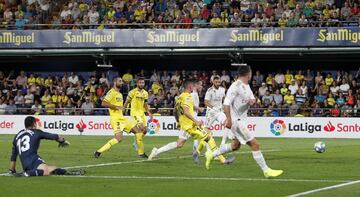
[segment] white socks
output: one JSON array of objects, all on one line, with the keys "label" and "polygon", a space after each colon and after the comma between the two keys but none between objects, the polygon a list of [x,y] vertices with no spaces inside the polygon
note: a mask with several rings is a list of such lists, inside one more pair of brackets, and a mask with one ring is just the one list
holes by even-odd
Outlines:
[{"label": "white socks", "polygon": [[229,143],[230,144],[225,144],[220,146],[218,149],[213,152],[212,151],[213,158],[214,158],[225,153],[231,152],[232,150],[231,144]]},{"label": "white socks", "polygon": [[197,150],[197,147],[199,143],[198,140],[194,140],[193,147],[193,151]]},{"label": "white socks", "polygon": [[169,143],[167,145],[163,146],[158,149],[157,150],[156,155],[161,154],[161,153],[169,151],[177,148],[177,142],[173,142]]},{"label": "white socks", "polygon": [[264,158],[261,152],[262,151],[252,151],[252,154],[254,159],[258,165],[259,165],[263,172],[264,172],[270,168],[268,167]]},{"label": "white socks", "polygon": [[231,129],[225,128],[224,132],[223,130],[222,142],[221,140],[221,145],[225,144],[227,139],[229,135],[229,132],[232,132]]}]

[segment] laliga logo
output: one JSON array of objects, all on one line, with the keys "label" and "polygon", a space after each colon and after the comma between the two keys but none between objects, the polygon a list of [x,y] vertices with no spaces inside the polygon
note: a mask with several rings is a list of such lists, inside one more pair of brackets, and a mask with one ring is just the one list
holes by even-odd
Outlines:
[{"label": "laliga logo", "polygon": [[328,125],[327,123],[324,127],[324,130],[327,132],[331,132],[335,131],[335,127],[329,120]]},{"label": "laliga logo", "polygon": [[76,123],[76,127],[81,134],[87,126],[86,125],[83,121],[81,118],[81,120],[77,125]]},{"label": "laliga logo", "polygon": [[159,133],[160,129],[160,124],[158,120],[153,118],[154,119],[150,119],[148,120],[147,129],[147,133],[152,134]]},{"label": "laliga logo", "polygon": [[276,136],[280,136],[281,135],[286,131],[286,126],[283,120],[276,120],[278,119],[275,120],[271,123],[270,128],[271,132]]}]

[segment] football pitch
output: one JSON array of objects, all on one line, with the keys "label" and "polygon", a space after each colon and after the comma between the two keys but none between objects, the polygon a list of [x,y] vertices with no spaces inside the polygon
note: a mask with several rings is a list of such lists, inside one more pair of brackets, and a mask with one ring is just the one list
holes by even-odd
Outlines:
[{"label": "football pitch", "polygon": [[[161,155],[154,161],[147,161],[138,158],[132,146],[135,137],[125,137],[124,141],[114,147],[98,159],[93,158],[93,152],[107,141],[110,137],[84,136],[66,136],[66,139],[72,143],[69,148],[58,148],[56,142],[48,141],[42,141],[39,153],[47,163],[70,169],[82,168],[86,170],[87,174],[81,177],[69,176],[71,177],[61,176],[21,178],[0,176],[0,196],[8,197],[31,196],[38,197],[63,196],[154,196],[159,197],[167,196],[171,197],[196,196],[202,197],[211,196],[221,197],[226,196],[325,196],[360,196],[360,140],[340,139],[322,139],[326,144],[327,148],[325,153],[320,154],[313,151],[313,144],[321,139],[270,139],[258,138],[261,148],[269,166],[274,169],[284,169],[284,175],[274,179],[265,179],[261,171],[253,159],[248,147],[242,146],[240,151],[233,153],[237,160],[232,165],[221,165],[218,161],[214,161],[212,167],[209,171],[204,168],[205,159],[201,156],[201,165],[194,164],[191,155],[193,142],[189,140],[182,149],[175,150]],[[0,135],[0,174],[7,173],[11,149],[12,135]],[[148,155],[154,146],[159,147],[169,142],[177,140],[177,137],[148,137],[144,139],[146,151]],[[21,170],[19,161],[16,169]],[[217,143],[221,140],[217,138]]]}]

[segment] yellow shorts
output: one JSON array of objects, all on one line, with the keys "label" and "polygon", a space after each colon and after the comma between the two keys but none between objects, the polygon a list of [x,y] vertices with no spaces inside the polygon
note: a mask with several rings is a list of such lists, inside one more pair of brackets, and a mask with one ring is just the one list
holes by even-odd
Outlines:
[{"label": "yellow shorts", "polygon": [[132,116],[134,119],[138,124],[142,123],[146,128],[147,124],[147,120],[145,115],[141,115],[143,116]]},{"label": "yellow shorts", "polygon": [[110,117],[110,123],[113,129],[115,134],[118,133],[125,131],[126,133],[130,133],[132,128],[136,126],[137,124],[137,123],[133,118],[121,117]]},{"label": "yellow shorts", "polygon": [[195,126],[194,127],[184,130],[194,138],[200,140],[204,140],[210,136],[208,132],[203,128],[202,128]]}]

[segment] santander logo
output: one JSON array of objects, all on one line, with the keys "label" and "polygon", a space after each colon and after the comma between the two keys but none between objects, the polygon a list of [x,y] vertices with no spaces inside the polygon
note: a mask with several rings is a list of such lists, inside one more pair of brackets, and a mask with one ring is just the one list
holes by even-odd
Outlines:
[{"label": "santander logo", "polygon": [[328,125],[327,123],[324,127],[324,130],[327,132],[331,132],[335,131],[335,127],[329,120]]},{"label": "santander logo", "polygon": [[86,127],[87,127],[85,123],[84,123],[82,119],[81,120],[77,125],[76,123],[76,128],[80,131],[78,132],[83,132]]}]

